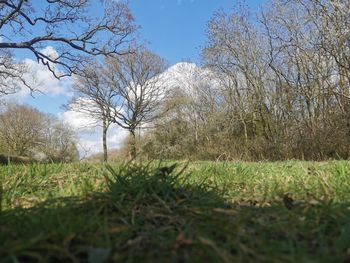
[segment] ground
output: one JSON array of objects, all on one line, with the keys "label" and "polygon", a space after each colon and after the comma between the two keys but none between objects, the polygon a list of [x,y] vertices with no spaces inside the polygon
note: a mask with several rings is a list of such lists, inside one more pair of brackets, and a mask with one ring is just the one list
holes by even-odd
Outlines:
[{"label": "ground", "polygon": [[289,161],[272,163],[214,162],[179,162],[173,172],[162,167],[170,167],[174,162],[125,165],[60,164],[4,166],[0,167],[1,179],[0,262],[206,262],[350,262],[350,162],[334,161],[321,163]]}]

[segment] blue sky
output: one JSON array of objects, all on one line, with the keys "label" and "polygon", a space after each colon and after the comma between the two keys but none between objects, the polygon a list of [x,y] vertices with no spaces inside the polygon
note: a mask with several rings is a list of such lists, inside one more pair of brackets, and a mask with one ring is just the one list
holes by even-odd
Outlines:
[{"label": "blue sky", "polygon": [[[166,59],[171,65],[183,60],[190,60],[199,64],[200,60],[199,54],[200,52],[200,47],[204,45],[206,41],[205,31],[207,23],[215,11],[222,9],[229,13],[233,8],[237,1],[231,0],[131,0],[130,5],[137,24],[141,25],[140,35],[142,40],[149,41],[149,47],[155,52]],[[248,0],[247,4],[255,11],[265,0]]]},{"label": "blue sky", "polygon": [[[215,12],[220,9],[224,10],[228,13],[232,12],[237,0],[129,0],[131,10],[135,20],[136,24],[140,26],[139,34],[139,38],[142,43],[148,43],[148,48],[162,57],[168,62],[170,66],[182,61],[191,61],[200,64],[200,49],[205,45],[206,39],[205,31],[207,23]],[[70,119],[70,122],[74,124],[82,121],[79,117],[66,114],[62,106],[69,100],[69,86],[71,82],[68,78],[58,81],[46,73],[42,67],[34,64],[35,73],[39,79],[43,79],[41,86],[45,94],[36,93],[32,98],[25,91],[24,94],[15,94],[14,98],[37,108],[41,111],[51,113],[65,119]],[[252,11],[256,11],[266,0],[247,0],[245,4],[248,4]],[[95,135],[89,139],[85,138],[93,147],[99,144],[99,138]],[[26,53],[19,53],[18,59],[25,59]],[[89,132],[85,130],[85,136]],[[115,130],[113,136],[117,136]]]}]

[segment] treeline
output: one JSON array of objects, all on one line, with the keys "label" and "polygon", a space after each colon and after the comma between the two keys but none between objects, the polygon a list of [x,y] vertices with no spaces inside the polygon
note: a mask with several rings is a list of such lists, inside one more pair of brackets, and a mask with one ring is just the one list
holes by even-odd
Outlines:
[{"label": "treeline", "polygon": [[43,113],[29,106],[10,103],[2,107],[0,113],[0,163],[5,164],[9,162],[19,163],[40,162],[68,162],[77,160],[79,157],[76,144],[76,140],[74,132],[68,126],[53,115]]},{"label": "treeline", "polygon": [[269,2],[258,14],[253,14],[244,5],[236,6],[234,13],[217,12],[208,23],[207,32],[207,43],[202,53],[204,67],[200,73],[194,71],[196,81],[190,84],[192,92],[186,92],[182,86],[175,89],[166,114],[155,122],[156,128],[144,135],[142,142],[142,152],[150,158],[173,158],[269,160],[292,159],[322,160],[332,158],[349,158],[350,152],[350,37],[350,2],[337,0],[277,0]]}]

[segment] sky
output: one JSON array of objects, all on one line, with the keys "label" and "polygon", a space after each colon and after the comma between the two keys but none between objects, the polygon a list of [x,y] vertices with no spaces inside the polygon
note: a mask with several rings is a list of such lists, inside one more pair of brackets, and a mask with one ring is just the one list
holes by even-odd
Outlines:
[{"label": "sky", "polygon": [[[129,0],[130,7],[136,23],[140,27],[138,35],[141,42],[146,43],[148,48],[162,57],[167,61],[170,66],[182,61],[190,61],[200,65],[200,49],[205,45],[206,39],[205,31],[207,22],[208,22],[216,10],[221,9],[229,13],[233,10],[236,0]],[[43,93],[35,93],[32,97],[26,89],[11,97],[13,100],[30,105],[39,109],[40,111],[53,114],[66,121],[78,129],[79,136],[85,145],[90,154],[101,150],[100,135],[99,130],[85,127],[79,127],[80,124],[85,122],[83,117],[71,112],[66,112],[62,107],[69,99],[71,95],[69,88],[72,84],[72,80],[67,78],[60,80],[55,79],[43,66],[39,65],[31,58],[21,54],[20,60],[25,60],[32,65],[32,75],[39,80],[39,88]],[[126,132],[114,127],[110,132],[110,148],[115,148],[120,146],[122,141],[126,136]],[[246,3],[250,7],[252,11],[257,10],[259,6],[263,4],[265,0],[247,0]],[[55,52],[48,47],[47,47],[47,52]]]},{"label": "sky", "polygon": [[[149,42],[149,47],[155,52],[166,59],[171,65],[183,60],[189,60],[200,64],[200,48],[204,46],[206,41],[205,31],[207,23],[215,12],[220,9],[230,12],[234,8],[234,4],[238,1],[230,0],[131,0],[130,5],[137,24],[141,25],[140,35],[142,39]],[[247,3],[253,11],[265,1],[261,0],[248,0]]]}]

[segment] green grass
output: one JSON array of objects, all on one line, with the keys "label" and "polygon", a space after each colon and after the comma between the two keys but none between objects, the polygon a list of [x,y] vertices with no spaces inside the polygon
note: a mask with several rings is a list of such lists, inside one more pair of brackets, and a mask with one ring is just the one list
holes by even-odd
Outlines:
[{"label": "green grass", "polygon": [[0,167],[1,191],[0,238],[0,262],[199,262],[348,262],[350,258],[350,162],[343,161],[318,163],[290,161],[271,163],[226,163],[200,162],[190,163],[184,171],[185,163],[179,163],[174,172],[169,174],[159,174],[159,164],[137,165],[116,165],[108,166],[84,164],[62,164]]}]

